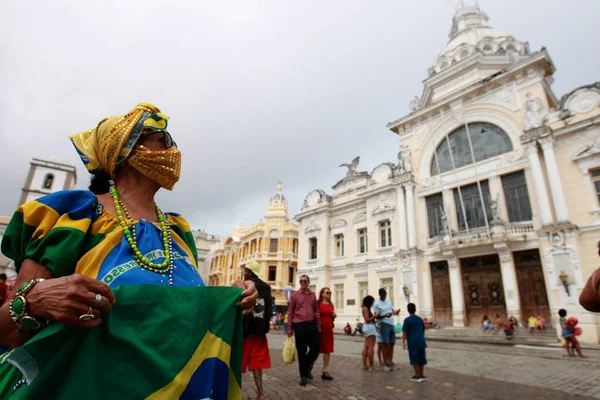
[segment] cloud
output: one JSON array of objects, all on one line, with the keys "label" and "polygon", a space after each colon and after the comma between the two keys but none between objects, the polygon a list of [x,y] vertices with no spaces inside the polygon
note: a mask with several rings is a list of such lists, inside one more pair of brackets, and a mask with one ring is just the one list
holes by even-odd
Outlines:
[{"label": "cloud", "polygon": [[[152,101],[171,117],[170,130],[184,154],[182,179],[173,192],[161,192],[157,198],[163,209],[181,212],[194,227],[225,236],[235,224],[255,222],[263,215],[278,180],[283,180],[291,216],[299,212],[305,195],[315,187],[327,190],[345,174],[337,166],[360,154],[362,170],[371,170],[380,162],[396,160],[397,138],[384,125],[407,114],[409,100],[422,92],[422,80],[447,41],[455,2],[341,1],[230,1],[226,2],[146,1],[35,2],[2,2],[0,10],[6,16],[0,29],[0,80],[3,89],[0,95],[0,141],[4,163],[0,173],[4,190],[0,199],[0,214],[10,215],[16,206],[32,157],[57,156],[78,167],[79,188],[87,187],[87,176],[66,136],[93,127],[101,118],[126,112],[140,101]],[[600,2],[523,1],[487,2],[479,2],[490,17],[490,24],[528,42],[534,51],[546,45],[558,68],[554,88],[559,96],[573,88],[597,80],[598,53],[593,46],[600,30],[594,18],[600,10]]]}]

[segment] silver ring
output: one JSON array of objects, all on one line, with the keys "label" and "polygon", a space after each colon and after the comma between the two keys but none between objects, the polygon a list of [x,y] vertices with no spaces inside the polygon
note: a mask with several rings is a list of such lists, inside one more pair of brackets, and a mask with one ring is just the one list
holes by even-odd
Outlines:
[{"label": "silver ring", "polygon": [[103,297],[99,294],[96,294],[95,297],[95,299],[92,305],[93,308],[98,308],[99,304],[100,305],[102,298]]}]

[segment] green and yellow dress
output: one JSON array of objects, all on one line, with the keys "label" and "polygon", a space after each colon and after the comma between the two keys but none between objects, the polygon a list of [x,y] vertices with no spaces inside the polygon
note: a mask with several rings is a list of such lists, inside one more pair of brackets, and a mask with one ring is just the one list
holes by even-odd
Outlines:
[{"label": "green and yellow dress", "polygon": [[[235,307],[241,291],[235,288],[205,287],[197,269],[197,257],[194,239],[187,221],[178,214],[165,213],[171,232],[173,265],[171,273],[157,273],[141,267],[136,261],[118,220],[99,204],[94,194],[88,191],[62,191],[26,203],[17,210],[6,230],[2,242],[2,252],[14,260],[17,270],[25,259],[31,259],[45,266],[57,277],[79,273],[105,282],[114,290],[117,301],[109,313],[101,316],[102,322],[97,328],[89,330],[74,328],[52,323],[24,345],[4,355],[0,361],[0,398],[85,398],[230,399],[241,398],[241,331],[239,311]],[[161,264],[165,259],[161,230],[157,224],[142,220],[136,222],[137,246],[149,261]]]}]

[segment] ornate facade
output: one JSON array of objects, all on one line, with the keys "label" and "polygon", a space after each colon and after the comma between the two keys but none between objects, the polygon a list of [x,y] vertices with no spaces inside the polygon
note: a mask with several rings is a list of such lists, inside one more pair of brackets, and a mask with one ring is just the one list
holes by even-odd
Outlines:
[{"label": "ornate facade", "polygon": [[241,225],[233,229],[230,236],[213,247],[211,251],[211,261],[209,285],[229,285],[237,280],[241,280],[243,276],[242,268],[249,262],[256,261],[262,266],[259,278],[271,285],[272,293],[278,306],[287,306],[284,290],[287,285],[295,281],[296,276],[298,249],[298,224],[288,217],[288,203],[282,192],[282,187],[279,183],[276,193],[271,197],[266,215],[258,223],[247,228]]},{"label": "ornate facade", "polygon": [[329,286],[334,294],[339,318],[344,322],[357,319],[361,302],[366,293],[376,296],[378,288],[386,286],[396,307],[415,302],[420,314],[442,325],[480,326],[482,315],[514,316],[525,322],[527,317],[541,315],[556,328],[558,309],[563,308],[578,318],[583,329],[581,340],[598,343],[600,339],[600,321],[577,304],[580,290],[599,263],[596,246],[600,234],[600,87],[599,83],[577,88],[559,99],[551,89],[555,67],[546,49],[530,51],[528,44],[487,25],[488,16],[476,7],[461,7],[453,18],[450,40],[429,71],[422,95],[410,101],[410,113],[386,126],[400,138],[398,160],[377,166],[370,173],[357,171],[358,159],[346,165],[348,174],[334,186],[332,196],[319,189],[308,193],[303,209],[296,217],[300,224],[299,273],[307,273],[316,287]]}]

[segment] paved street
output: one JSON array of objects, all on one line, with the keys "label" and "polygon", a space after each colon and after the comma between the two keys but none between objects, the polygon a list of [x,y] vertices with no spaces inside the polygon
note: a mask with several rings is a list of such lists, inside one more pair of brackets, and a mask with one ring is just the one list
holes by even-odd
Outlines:
[{"label": "paved street", "polygon": [[[335,350],[329,372],[336,378],[331,382],[324,382],[320,380],[321,358],[317,363],[314,370],[315,381],[304,389],[298,386],[297,362],[292,365],[285,365],[281,360],[281,351],[285,336],[276,331],[268,335],[271,350],[272,368],[265,372],[265,388],[268,399],[347,399],[351,400],[412,398],[417,399],[585,399],[600,398],[600,351],[590,351],[588,359],[568,359],[564,349],[555,349],[450,343],[430,342],[428,350],[428,366],[425,371],[429,383],[413,383],[408,380],[414,373],[408,362],[408,357],[397,342],[395,360],[401,370],[393,372],[367,372],[361,370],[362,338],[336,335]],[[248,372],[244,377],[244,399],[255,399],[256,393],[252,375]]]}]

